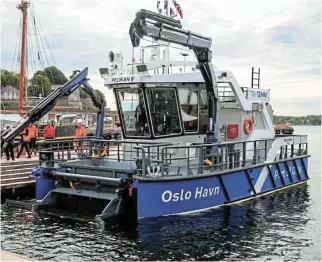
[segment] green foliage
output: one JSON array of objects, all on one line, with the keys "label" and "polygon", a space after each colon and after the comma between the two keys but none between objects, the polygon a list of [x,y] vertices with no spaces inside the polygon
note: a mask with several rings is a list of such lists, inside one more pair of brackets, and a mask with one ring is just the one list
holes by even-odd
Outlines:
[{"label": "green foliage", "polygon": [[38,97],[40,93],[43,97],[45,97],[50,94],[51,90],[51,83],[47,77],[41,74],[36,74],[39,71],[37,71],[34,76],[31,81],[32,82],[32,86],[29,87],[29,94],[32,96],[36,96]]},{"label": "green foliage", "polygon": [[[56,67],[55,66],[51,66],[44,69],[44,72],[48,79],[50,80],[51,84],[60,85],[64,84],[68,81],[67,77],[63,74],[63,72]],[[39,72],[38,70],[36,73]]]},{"label": "green foliage", "polygon": [[44,71],[40,70],[39,70],[34,73],[34,77],[38,75],[46,76],[46,73]]},{"label": "green foliage", "polygon": [[83,108],[85,110],[91,110],[95,111],[96,109],[97,108],[93,105],[84,105]]},{"label": "green foliage", "polygon": [[310,115],[297,117],[293,116],[275,116],[274,114],[273,118],[274,124],[284,124],[289,123],[292,125],[321,125],[321,115]]},{"label": "green foliage", "polygon": [[102,99],[104,102],[104,106],[106,106],[106,101],[105,96],[100,90],[96,89],[94,91],[98,97]]},{"label": "green foliage", "polygon": [[6,82],[7,84],[7,79],[5,74],[2,72],[1,71],[0,79],[1,87],[3,87],[7,85]]},{"label": "green foliage", "polygon": [[1,109],[5,109],[9,104],[8,102],[2,101],[1,101],[0,105]]},{"label": "green foliage", "polygon": [[19,74],[5,70],[1,70],[1,87],[10,86],[15,87],[13,88],[19,89]]},{"label": "green foliage", "polygon": [[81,87],[80,92],[80,97],[81,99],[85,99],[89,97],[89,96]]}]

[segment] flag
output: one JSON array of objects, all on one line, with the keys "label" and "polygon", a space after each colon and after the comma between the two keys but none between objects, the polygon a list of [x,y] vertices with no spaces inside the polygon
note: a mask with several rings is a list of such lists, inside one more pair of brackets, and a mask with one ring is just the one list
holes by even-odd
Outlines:
[{"label": "flag", "polygon": [[168,0],[164,0],[164,9],[165,15],[168,15]]},{"label": "flag", "polygon": [[182,20],[183,16],[182,10],[180,6],[177,2],[178,1],[172,0],[173,2],[174,7],[175,7],[178,14],[179,14]]},{"label": "flag", "polygon": [[159,14],[162,14],[162,9],[160,7],[160,0],[157,0],[157,9]]}]

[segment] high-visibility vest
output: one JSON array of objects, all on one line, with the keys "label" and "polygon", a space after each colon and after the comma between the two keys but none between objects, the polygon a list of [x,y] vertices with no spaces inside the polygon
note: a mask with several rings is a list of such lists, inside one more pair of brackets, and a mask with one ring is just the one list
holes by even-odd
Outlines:
[{"label": "high-visibility vest", "polygon": [[29,129],[29,138],[37,138],[38,136],[38,130],[36,126],[33,125],[27,129]]},{"label": "high-visibility vest", "polygon": [[76,128],[75,135],[76,139],[77,138],[83,137],[87,135],[86,131],[84,127],[79,127],[81,128]]},{"label": "high-visibility vest", "polygon": [[[86,131],[84,127],[79,127],[81,128],[76,127],[75,136],[77,138],[85,137],[87,135]],[[74,146],[78,146],[78,142],[73,142],[73,146],[76,147]]]}]

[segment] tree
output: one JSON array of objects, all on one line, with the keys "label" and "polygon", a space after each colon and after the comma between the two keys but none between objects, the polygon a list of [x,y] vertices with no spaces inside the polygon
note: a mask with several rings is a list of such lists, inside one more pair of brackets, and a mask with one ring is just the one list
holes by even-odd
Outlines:
[{"label": "tree", "polygon": [[46,76],[46,73],[44,71],[40,70],[36,71],[34,74],[34,76],[39,75]]},{"label": "tree", "polygon": [[85,99],[89,97],[89,96],[81,87],[80,92],[80,97],[81,99]]},{"label": "tree", "polygon": [[5,109],[9,104],[7,102],[1,101],[1,105],[0,103],[1,109]]},{"label": "tree", "polygon": [[[50,80],[51,84],[54,84],[59,85],[64,84],[68,81],[67,77],[63,74],[63,72],[56,67],[55,66],[51,66],[44,69],[44,72],[48,79]],[[39,72],[38,70],[37,72]]]},{"label": "tree", "polygon": [[102,99],[104,102],[104,106],[106,106],[106,101],[105,96],[100,90],[96,89],[94,91],[98,97]]},{"label": "tree", "polygon": [[17,89],[19,88],[19,74],[5,70],[1,70],[1,86],[3,87],[7,86],[11,86]]},{"label": "tree", "polygon": [[0,75],[1,79],[1,87],[3,87],[7,86],[7,79],[5,74],[3,74],[5,73],[1,71],[1,77]]},{"label": "tree", "polygon": [[39,96],[40,93],[43,97],[46,97],[51,91],[51,83],[47,77],[40,74],[37,75],[35,74],[31,81],[32,82],[32,86],[29,88],[31,96]]},{"label": "tree", "polygon": [[293,125],[306,125],[304,124],[313,125],[321,125],[321,115],[310,115],[297,117],[293,116],[275,116],[274,114],[273,118],[274,120],[274,124],[284,124],[289,123]]}]

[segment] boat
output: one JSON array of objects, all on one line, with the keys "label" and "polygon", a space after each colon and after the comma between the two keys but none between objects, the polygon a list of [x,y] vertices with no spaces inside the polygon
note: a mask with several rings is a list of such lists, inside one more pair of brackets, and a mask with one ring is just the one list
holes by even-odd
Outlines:
[{"label": "boat", "polygon": [[[39,153],[40,166],[32,171],[31,177],[36,180],[36,209],[41,210],[54,207],[56,211],[68,207],[73,207],[87,203],[88,207],[79,209],[83,213],[89,208],[99,208],[96,218],[104,221],[112,217],[121,216],[131,217],[136,220],[153,217],[192,213],[245,201],[304,183],[308,180],[308,144],[307,135],[295,135],[276,136],[273,124],[273,112],[268,89],[241,87],[231,71],[216,69],[212,64],[211,49],[212,39],[183,29],[180,21],[166,15],[140,9],[136,14],[130,28],[130,36],[133,47],[138,47],[143,37],[153,38],[154,44],[141,48],[140,63],[132,62],[129,67],[115,66],[100,69],[105,86],[113,91],[115,98],[122,128],[122,140],[105,140],[96,132],[96,137],[66,141],[72,144],[76,142],[79,147],[76,157],[64,148],[61,152],[43,151]],[[168,60],[170,47],[173,43],[190,48],[196,56],[197,61],[190,72],[180,70],[176,73],[171,72],[176,65],[185,67],[188,63]],[[87,82],[87,67],[74,76],[61,90],[76,87]],[[153,61],[145,61],[147,50],[152,50]],[[59,149],[59,142],[53,141],[42,141]],[[164,53],[164,59],[154,59]]]},{"label": "boat", "polygon": [[285,123],[287,124],[278,124],[274,125],[275,134],[277,135],[281,134],[282,135],[292,135],[294,133],[294,129],[292,125],[289,123]]}]

